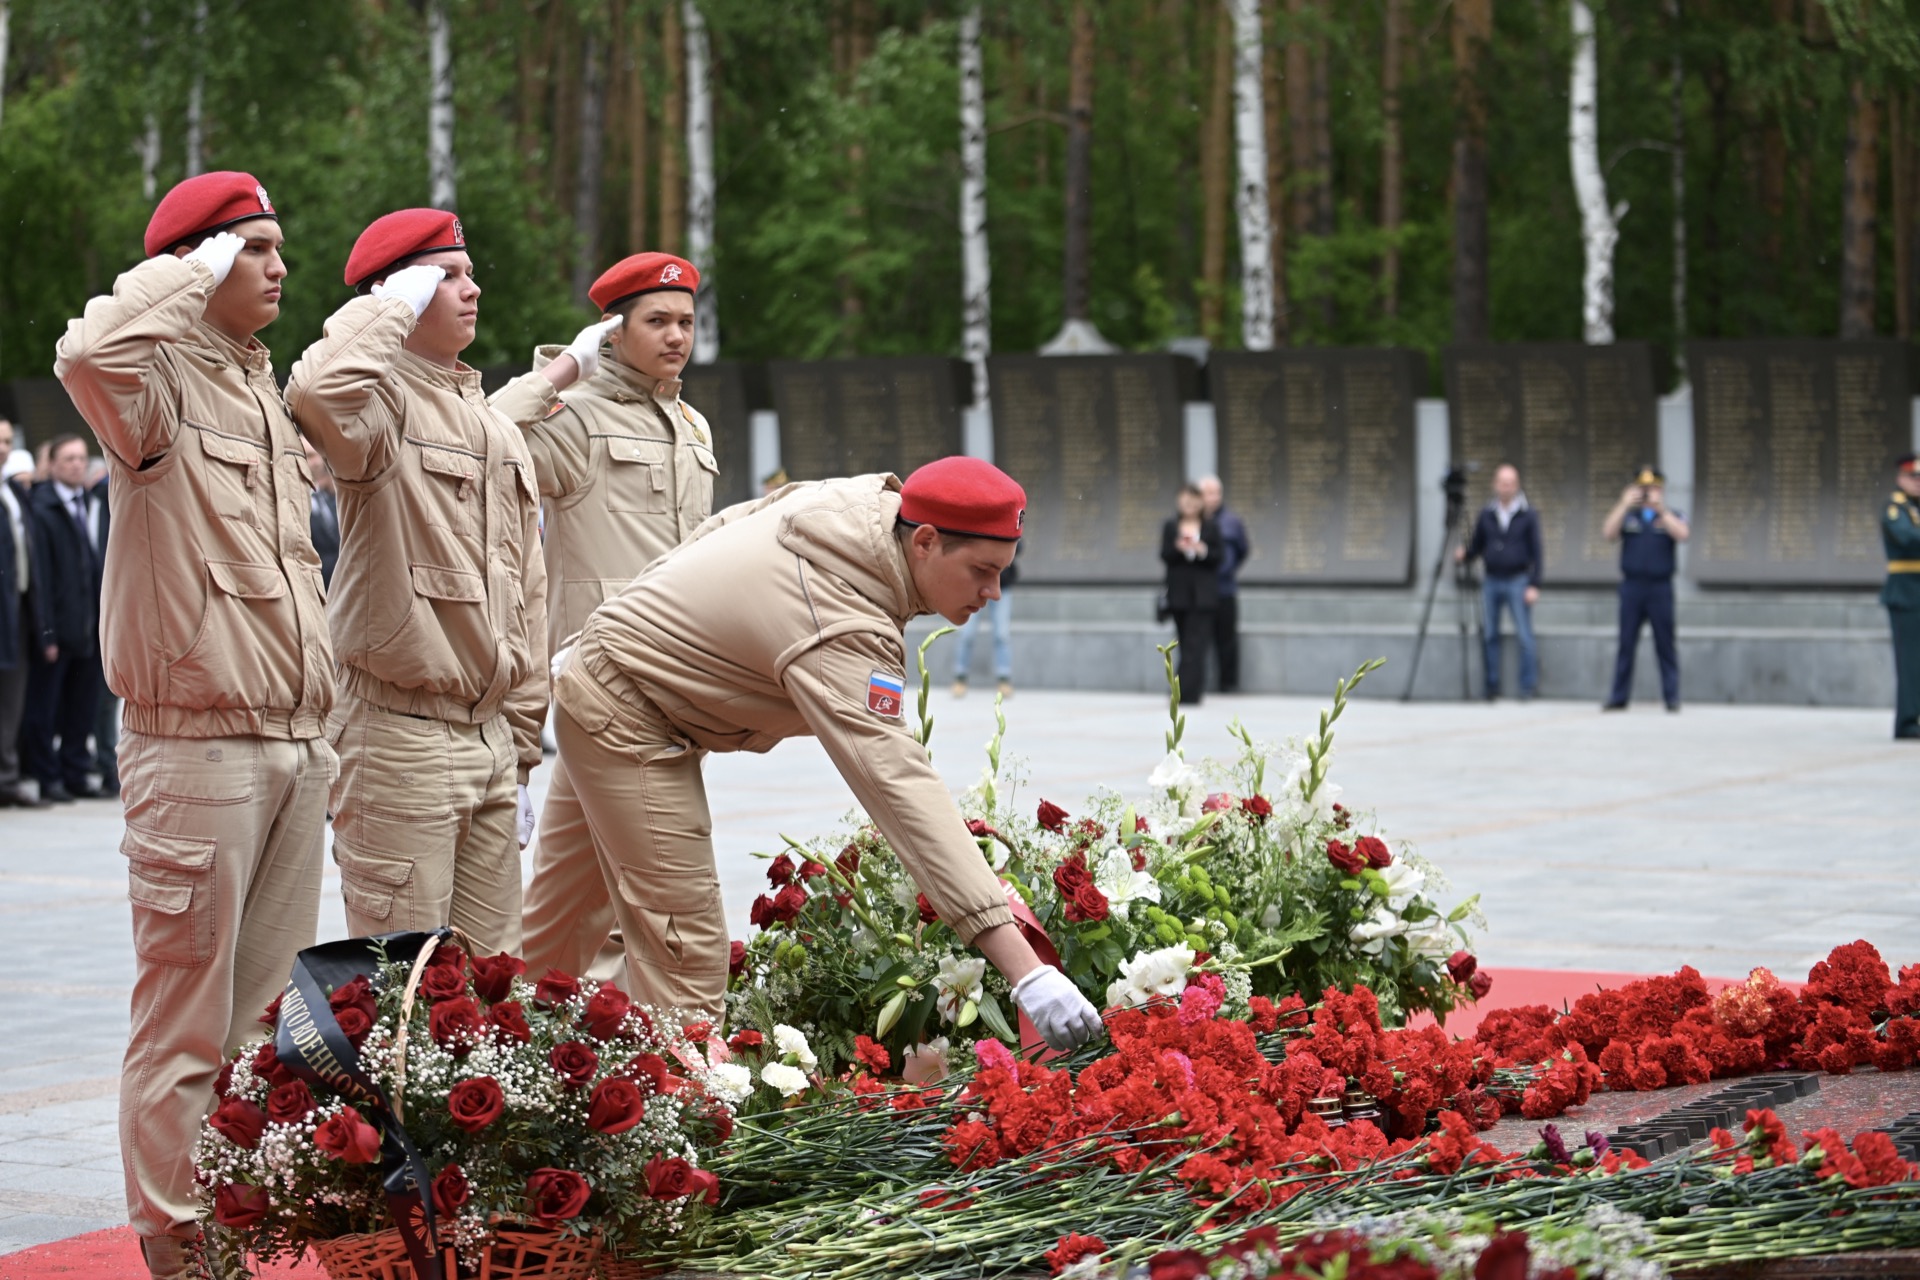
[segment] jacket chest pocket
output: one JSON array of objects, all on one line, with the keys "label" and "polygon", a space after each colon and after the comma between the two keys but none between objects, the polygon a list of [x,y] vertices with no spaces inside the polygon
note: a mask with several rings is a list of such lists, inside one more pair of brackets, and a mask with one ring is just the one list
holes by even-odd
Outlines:
[{"label": "jacket chest pocket", "polygon": [[652,514],[665,513],[671,509],[671,443],[616,436],[604,437],[608,462],[606,469],[607,511]]},{"label": "jacket chest pocket", "polygon": [[704,445],[693,445],[690,452],[696,464],[690,487],[688,509],[685,513],[688,529],[704,520],[712,513],[714,492],[718,473],[717,461],[711,449]]},{"label": "jacket chest pocket", "polygon": [[201,452],[206,461],[202,471],[208,506],[217,516],[261,527],[260,511],[271,500],[267,458],[255,446],[201,429],[200,434]]},{"label": "jacket chest pocket", "polygon": [[423,515],[427,521],[462,534],[472,534],[482,526],[481,508],[484,501],[482,462],[468,455],[434,447],[420,447],[420,463],[424,476],[422,498],[426,509]]}]

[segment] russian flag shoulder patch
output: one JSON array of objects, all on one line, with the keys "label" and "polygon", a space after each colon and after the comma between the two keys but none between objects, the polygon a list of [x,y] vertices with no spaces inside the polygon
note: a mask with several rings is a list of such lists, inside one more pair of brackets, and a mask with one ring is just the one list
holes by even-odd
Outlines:
[{"label": "russian flag shoulder patch", "polygon": [[870,674],[867,690],[867,706],[870,711],[885,717],[898,719],[903,717],[904,701],[904,678],[874,669]]}]

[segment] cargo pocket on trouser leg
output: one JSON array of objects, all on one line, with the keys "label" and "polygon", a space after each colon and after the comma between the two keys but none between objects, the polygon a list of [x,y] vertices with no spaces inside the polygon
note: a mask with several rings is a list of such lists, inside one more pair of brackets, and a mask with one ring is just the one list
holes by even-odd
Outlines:
[{"label": "cargo pocket on trouser leg", "polygon": [[189,968],[206,964],[214,954],[216,923],[214,856],[217,844],[213,838],[169,835],[128,826],[120,849],[129,860],[129,898],[132,904],[135,948],[141,960]]},{"label": "cargo pocket on trouser leg", "polygon": [[627,941],[630,961],[637,961],[633,996],[644,1003],[715,1013],[720,1010],[727,979],[728,943],[717,879],[707,876],[672,875],[630,866],[621,871],[620,894],[635,929]]},{"label": "cargo pocket on trouser leg", "polygon": [[[359,935],[405,929],[431,929],[444,924],[450,907],[452,870],[452,819],[426,818],[401,821],[362,812],[356,822],[337,824],[333,848],[340,872],[350,931]],[[353,838],[342,834],[341,826],[355,831]]]}]

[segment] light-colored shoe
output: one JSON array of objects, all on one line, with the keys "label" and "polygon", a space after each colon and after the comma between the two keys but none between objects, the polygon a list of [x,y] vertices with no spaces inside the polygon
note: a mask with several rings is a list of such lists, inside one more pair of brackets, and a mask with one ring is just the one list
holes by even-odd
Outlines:
[{"label": "light-colored shoe", "polygon": [[964,698],[968,691],[968,681],[965,679],[956,679],[951,686],[951,695],[956,699]]},{"label": "light-colored shoe", "polygon": [[1013,684],[1010,679],[1002,678],[997,682],[997,691],[999,696],[1003,698],[1009,698],[1013,696],[1014,692]]}]

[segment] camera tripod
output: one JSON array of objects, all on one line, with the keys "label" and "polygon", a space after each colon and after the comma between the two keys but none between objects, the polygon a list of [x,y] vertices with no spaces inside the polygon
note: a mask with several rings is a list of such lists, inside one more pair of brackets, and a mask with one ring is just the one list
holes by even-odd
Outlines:
[{"label": "camera tripod", "polygon": [[[1446,500],[1442,542],[1433,568],[1409,666],[1409,676],[1401,698],[1403,702],[1411,700],[1440,582],[1449,564],[1454,537],[1461,534],[1466,510],[1466,471],[1458,466],[1451,466],[1441,481]],[[1461,700],[1471,700],[1471,639],[1480,639],[1482,622],[1479,611],[1474,605],[1474,576],[1468,563],[1453,563],[1457,623],[1461,656]],[[1468,469],[1477,469],[1476,464],[1469,464]]]}]

